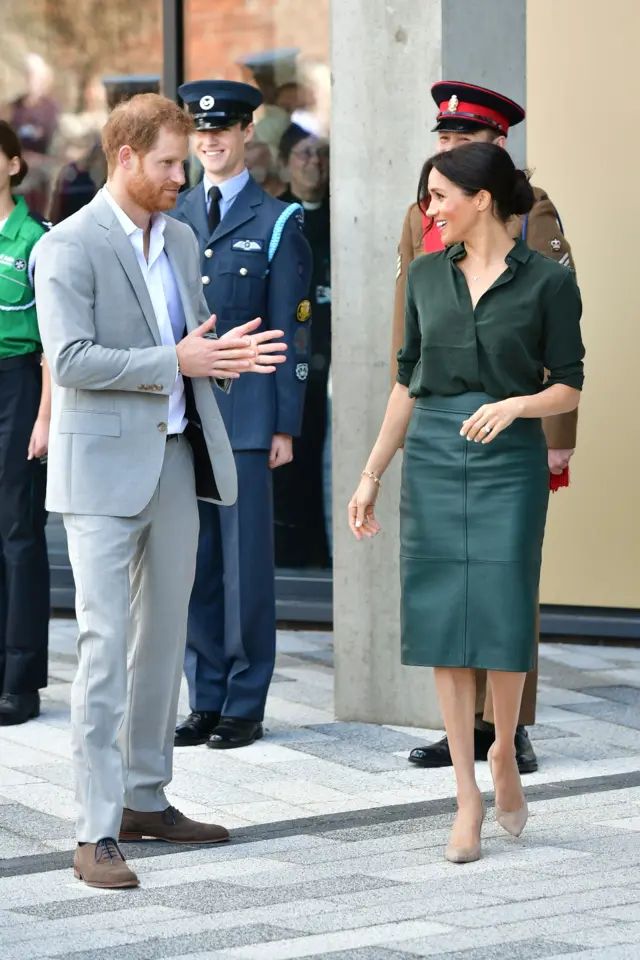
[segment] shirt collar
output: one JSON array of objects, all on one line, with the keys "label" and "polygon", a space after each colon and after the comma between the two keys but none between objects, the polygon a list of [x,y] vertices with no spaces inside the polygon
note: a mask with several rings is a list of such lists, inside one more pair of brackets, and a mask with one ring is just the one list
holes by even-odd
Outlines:
[{"label": "shirt collar", "polygon": [[[525,263],[531,258],[531,250],[520,238],[516,239],[514,247],[510,250],[505,259],[507,263],[514,260],[520,263]],[[446,254],[447,258],[456,261],[464,257],[466,253],[464,243],[459,243],[446,248]]]},{"label": "shirt collar", "polygon": [[23,224],[29,215],[29,209],[23,196],[20,195],[15,198],[15,206],[6,221],[1,231],[2,235],[10,239],[16,239]]},{"label": "shirt collar", "polygon": [[[102,194],[129,238],[138,231],[142,233],[142,228],[138,227],[117,203],[106,186],[102,187]],[[165,229],[166,221],[165,215],[159,212],[152,215],[151,224],[151,232],[163,234]]]},{"label": "shirt collar", "polygon": [[250,177],[249,171],[245,168],[241,173],[220,184],[213,184],[205,172],[203,180],[205,195],[208,199],[210,189],[217,185],[224,201],[229,202],[235,199],[248,182]]}]

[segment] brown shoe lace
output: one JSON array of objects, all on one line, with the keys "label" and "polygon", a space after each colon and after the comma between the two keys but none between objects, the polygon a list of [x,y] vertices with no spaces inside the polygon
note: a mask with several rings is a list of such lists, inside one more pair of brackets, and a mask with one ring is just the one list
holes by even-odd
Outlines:
[{"label": "brown shoe lace", "polygon": [[110,861],[119,860],[125,861],[125,859],[116,842],[113,838],[105,838],[97,842],[94,855],[97,863],[106,858]]}]

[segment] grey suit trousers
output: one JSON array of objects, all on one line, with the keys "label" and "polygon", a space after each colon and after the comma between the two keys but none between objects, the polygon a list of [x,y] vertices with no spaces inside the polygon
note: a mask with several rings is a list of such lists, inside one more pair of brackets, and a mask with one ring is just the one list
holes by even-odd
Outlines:
[{"label": "grey suit trousers", "polygon": [[76,609],[79,628],[77,675],[72,687],[71,710],[73,753],[79,811],[77,833],[79,842],[96,842],[105,837],[118,838],[123,806],[143,812],[164,810],[168,805],[164,791],[172,776],[173,741],[186,637],[188,603],[194,578],[199,525],[192,452],[186,439],[168,439],[160,479],[150,502],[137,516],[124,517],[66,514],[64,520],[76,588]]}]

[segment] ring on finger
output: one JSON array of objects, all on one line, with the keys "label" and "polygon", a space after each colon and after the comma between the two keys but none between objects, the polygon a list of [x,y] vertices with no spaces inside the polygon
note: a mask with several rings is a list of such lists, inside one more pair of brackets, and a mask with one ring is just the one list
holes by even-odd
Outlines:
[{"label": "ring on finger", "polygon": [[484,432],[489,433],[492,431],[493,427],[492,425],[486,424],[485,424],[483,428]]}]

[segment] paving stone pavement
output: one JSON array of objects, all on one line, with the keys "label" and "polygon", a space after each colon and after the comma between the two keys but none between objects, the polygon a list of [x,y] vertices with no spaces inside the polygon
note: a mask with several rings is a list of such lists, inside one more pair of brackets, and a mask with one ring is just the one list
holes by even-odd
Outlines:
[{"label": "paving stone pavement", "polygon": [[[525,781],[532,816],[520,841],[505,836],[490,813],[484,829],[483,859],[459,868],[443,861],[455,794],[451,770],[419,770],[405,761],[411,747],[441,736],[440,731],[334,722],[331,635],[312,632],[280,632],[277,669],[267,708],[268,737],[248,749],[219,753],[202,748],[176,751],[171,800],[186,813],[233,828],[233,844],[212,849],[177,848],[154,843],[128,845],[128,856],[141,876],[142,888],[132,891],[96,891],[74,881],[70,870],[74,809],[68,718],[70,684],[74,673],[75,622],[52,621],[50,683],[39,720],[18,728],[0,728],[0,959],[9,960],[45,957],[122,960],[279,960],[322,956],[335,960],[413,960],[417,957],[442,957],[451,960],[552,960],[562,957],[599,960],[640,957],[640,649],[542,644],[538,722],[531,732],[542,768]],[[491,803],[491,783],[486,764],[478,764],[478,780]],[[188,709],[183,689],[181,711]]]}]

